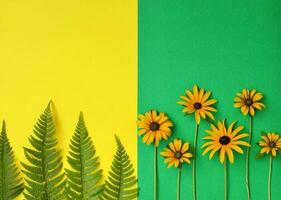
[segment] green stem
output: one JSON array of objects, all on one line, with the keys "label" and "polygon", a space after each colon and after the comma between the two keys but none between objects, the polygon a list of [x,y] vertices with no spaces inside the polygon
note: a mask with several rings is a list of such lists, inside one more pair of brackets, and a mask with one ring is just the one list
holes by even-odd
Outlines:
[{"label": "green stem", "polygon": [[180,196],[181,182],[181,165],[178,170],[177,186],[177,200],[180,200]]},{"label": "green stem", "polygon": [[224,165],[224,188],[225,186],[224,200],[227,200],[228,198],[228,181],[227,166],[227,160],[225,160]]},{"label": "green stem", "polygon": [[[248,200],[252,199],[251,198],[250,188],[249,173],[249,163],[250,151],[250,147],[247,148],[246,159],[246,187],[248,196]],[[254,117],[250,116],[249,125],[249,143],[251,146],[252,134],[252,128],[253,118]]]},{"label": "green stem", "polygon": [[271,183],[272,169],[272,163],[273,159],[271,155],[270,154],[269,167],[268,182],[268,200],[271,200]]},{"label": "green stem", "polygon": [[157,194],[158,190],[157,185],[158,174],[157,165],[157,148],[155,145],[154,150],[154,200],[157,200]]},{"label": "green stem", "polygon": [[199,126],[196,122],[195,130],[194,139],[194,157],[195,159],[193,161],[193,166],[192,170],[193,178],[193,199],[195,200],[197,199],[196,186],[196,156],[197,146],[197,142],[198,130]]}]

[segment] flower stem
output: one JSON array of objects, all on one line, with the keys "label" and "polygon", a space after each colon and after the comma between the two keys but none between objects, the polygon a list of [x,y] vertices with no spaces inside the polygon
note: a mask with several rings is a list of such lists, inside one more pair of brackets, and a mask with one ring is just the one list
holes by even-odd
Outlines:
[{"label": "flower stem", "polygon": [[158,169],[157,162],[157,148],[158,147],[154,146],[154,200],[157,200],[158,191],[157,184],[158,175],[158,171],[157,167]]},{"label": "flower stem", "polygon": [[194,139],[194,155],[195,159],[193,161],[193,166],[192,170],[193,178],[193,199],[195,200],[197,199],[196,186],[196,156],[197,146],[197,142],[198,130],[199,126],[196,122],[195,130]]},{"label": "flower stem", "polygon": [[270,154],[269,167],[268,182],[268,200],[271,200],[271,183],[272,169],[272,163],[273,159],[271,155]]},{"label": "flower stem", "polygon": [[180,200],[180,196],[181,182],[181,165],[178,170],[177,186],[177,200]]},{"label": "flower stem", "polygon": [[224,165],[224,188],[225,186],[224,200],[227,200],[228,198],[228,181],[227,166],[228,168],[227,164],[227,160],[225,160]]},{"label": "flower stem", "polygon": [[[250,188],[249,173],[249,163],[250,151],[250,147],[247,148],[246,159],[246,180],[245,184],[246,182],[246,187],[248,196],[248,200],[252,199],[251,198]],[[250,116],[249,125],[249,143],[251,146],[252,134],[252,128],[253,118],[254,117]]]}]

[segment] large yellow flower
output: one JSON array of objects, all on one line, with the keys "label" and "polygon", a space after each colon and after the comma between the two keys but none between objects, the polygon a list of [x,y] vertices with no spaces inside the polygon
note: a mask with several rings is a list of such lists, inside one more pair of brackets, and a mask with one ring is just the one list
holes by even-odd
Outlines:
[{"label": "large yellow flower", "polygon": [[204,89],[198,89],[197,85],[194,85],[193,90],[194,91],[186,90],[186,94],[187,95],[179,97],[184,101],[180,101],[177,103],[184,106],[183,112],[187,114],[190,114],[195,113],[195,119],[197,124],[201,123],[200,122],[200,118],[206,119],[206,116],[214,120],[214,116],[213,116],[212,112],[217,112],[217,110],[211,106],[217,102],[217,100],[213,99],[209,99],[211,92],[209,91],[205,92]]},{"label": "large yellow flower", "polygon": [[173,165],[176,167],[181,167],[181,165],[185,162],[189,164],[191,163],[190,160],[193,156],[192,153],[189,152],[189,143],[183,143],[182,140],[178,139],[176,139],[170,143],[169,144],[164,150],[164,151],[160,153],[163,157],[167,157],[165,159],[165,163],[169,163],[168,166],[168,167],[172,167]]},{"label": "large yellow flower", "polygon": [[281,150],[281,142],[280,135],[276,133],[267,133],[266,135],[262,135],[262,140],[257,144],[261,147],[262,147],[260,151],[261,154],[270,154],[275,157],[278,150]]},{"label": "large yellow flower", "polygon": [[265,106],[263,103],[259,102],[263,97],[262,93],[257,92],[255,89],[251,90],[247,89],[243,89],[241,93],[237,93],[237,95],[234,99],[234,107],[241,108],[241,112],[245,115],[249,114],[252,116],[256,115],[255,114],[255,111],[256,109],[261,110],[265,108]]},{"label": "large yellow flower", "polygon": [[163,112],[160,112],[159,115],[158,115],[156,110],[147,111],[144,115],[142,114],[139,115],[138,125],[139,129],[139,135],[144,135],[142,141],[147,144],[152,144],[150,143],[154,142],[155,146],[158,146],[160,140],[163,139],[167,140],[168,138],[171,134],[171,128],[173,124]]},{"label": "large yellow flower", "polygon": [[236,122],[231,123],[229,127],[227,128],[225,124],[225,120],[223,121],[219,121],[217,126],[211,124],[211,130],[206,130],[206,131],[209,135],[205,137],[203,138],[207,140],[212,140],[203,144],[202,148],[207,147],[204,151],[203,154],[204,156],[207,152],[211,151],[209,158],[210,159],[213,157],[216,152],[220,150],[219,155],[220,153],[220,162],[224,164],[225,158],[226,153],[227,155],[229,160],[232,164],[234,161],[233,149],[234,150],[242,155],[243,151],[239,146],[241,145],[244,146],[251,146],[246,142],[241,140],[241,139],[249,136],[249,134],[248,133],[244,133],[240,134],[240,131],[244,129],[243,125],[236,128],[234,128]]}]

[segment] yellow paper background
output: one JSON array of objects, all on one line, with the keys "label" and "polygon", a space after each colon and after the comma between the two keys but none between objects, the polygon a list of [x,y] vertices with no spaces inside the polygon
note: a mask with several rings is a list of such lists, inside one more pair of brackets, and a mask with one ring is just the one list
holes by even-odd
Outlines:
[{"label": "yellow paper background", "polygon": [[110,165],[115,148],[114,134],[118,134],[125,146],[136,169],[136,127],[137,77],[137,2],[133,0],[123,0],[122,2],[113,0],[84,0],[80,1],[74,0],[1,0],[0,5],[0,86],[1,93],[0,104],[0,119],[6,119],[8,135],[13,146],[18,160],[24,160],[22,147],[29,145],[28,137],[32,132],[33,126],[51,98],[54,102],[54,108],[57,126],[57,133],[64,157],[68,149],[68,143],[73,132],[78,119],[79,111],[83,110],[87,126],[101,160],[101,166],[105,171],[106,176]]}]

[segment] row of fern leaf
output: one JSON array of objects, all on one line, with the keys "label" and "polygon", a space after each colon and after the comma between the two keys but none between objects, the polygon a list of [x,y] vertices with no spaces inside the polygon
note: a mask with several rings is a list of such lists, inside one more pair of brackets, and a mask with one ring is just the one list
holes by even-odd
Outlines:
[{"label": "row of fern leaf", "polygon": [[29,137],[30,147],[24,147],[24,154],[27,161],[21,163],[23,169],[21,171],[15,160],[14,154],[6,133],[5,121],[3,122],[2,131],[0,137],[0,200],[7,200],[14,199],[23,192],[25,199],[30,200],[62,200],[66,199],[85,200],[90,200],[94,199],[101,200],[129,200],[136,199],[138,195],[137,180],[134,174],[134,170],[129,158],[119,138],[116,135],[117,150],[114,156],[108,177],[102,185],[102,171],[100,168],[99,158],[96,154],[95,148],[87,130],[82,113],[80,113],[79,119],[76,128],[69,145],[70,149],[67,158],[69,165],[69,169],[64,169],[61,152],[58,148],[58,141],[56,138],[56,134],[54,118],[52,112],[52,103],[50,102],[47,107],[41,115],[34,127],[33,134]]}]

